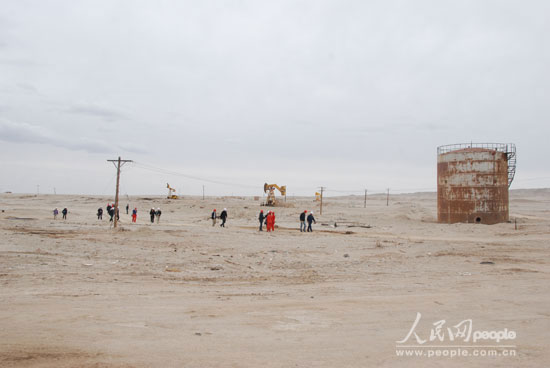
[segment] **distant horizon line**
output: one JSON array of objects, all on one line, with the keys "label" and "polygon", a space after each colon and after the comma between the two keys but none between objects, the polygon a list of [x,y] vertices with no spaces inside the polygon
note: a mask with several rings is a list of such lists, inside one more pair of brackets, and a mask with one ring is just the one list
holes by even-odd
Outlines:
[{"label": "distant horizon line", "polygon": [[[114,194],[100,194],[78,193],[37,193],[21,192],[3,191],[0,195],[13,194],[18,195],[37,196],[63,196],[67,195],[80,196],[109,197],[114,197]],[[390,195],[430,194],[433,193],[437,193],[437,190],[421,191],[413,191],[409,192],[396,190],[397,191],[392,192],[390,187]],[[227,198],[254,197],[265,197],[265,195],[237,195],[239,194],[221,195],[205,195],[204,198],[216,198],[223,197]],[[159,198],[168,199],[165,194],[152,194],[142,193],[140,194],[119,194],[120,197],[143,197],[145,196]],[[365,195],[360,193],[345,194],[325,194],[324,197],[358,197],[362,197]],[[520,191],[550,190],[550,187],[537,187],[535,188],[516,188],[508,190],[511,192]],[[316,195],[287,195],[286,198],[314,198]],[[203,194],[178,194],[178,196],[185,198],[185,197],[202,198]],[[373,193],[367,193],[367,197],[378,196],[387,196],[386,192],[377,191]]]}]

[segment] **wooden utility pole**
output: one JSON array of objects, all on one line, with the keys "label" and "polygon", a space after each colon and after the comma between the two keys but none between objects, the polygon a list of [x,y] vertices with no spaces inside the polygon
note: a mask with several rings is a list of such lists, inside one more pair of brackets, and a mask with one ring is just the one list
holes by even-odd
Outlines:
[{"label": "wooden utility pole", "polygon": [[128,162],[134,162],[131,160],[121,160],[120,155],[117,160],[106,160],[113,163],[117,169],[117,176],[116,187],[114,215],[114,228],[117,228],[119,210],[118,212],[119,198],[119,190],[120,176],[120,172],[121,166]]},{"label": "wooden utility pole", "polygon": [[322,215],[323,199],[323,192],[325,188],[324,187],[320,187],[320,215]]},{"label": "wooden utility pole", "polygon": [[389,206],[389,190],[390,190],[388,187],[387,192],[387,206]]},{"label": "wooden utility pole", "polygon": [[367,198],[367,189],[365,189],[364,204],[364,208],[366,208]]}]

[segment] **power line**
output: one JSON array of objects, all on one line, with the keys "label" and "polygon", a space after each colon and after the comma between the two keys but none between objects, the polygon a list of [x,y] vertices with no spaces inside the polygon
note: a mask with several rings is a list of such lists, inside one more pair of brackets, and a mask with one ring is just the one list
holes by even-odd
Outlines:
[{"label": "power line", "polygon": [[[325,191],[328,192],[340,193],[355,194],[363,194],[365,190],[365,189],[350,190],[334,189],[333,189],[329,187],[325,187]],[[394,192],[423,191],[434,191],[438,188],[434,187],[426,187],[422,188],[401,188],[393,189]],[[369,189],[370,193],[374,194],[378,193],[380,194],[384,193],[385,194],[387,190],[387,188],[383,189]]]},{"label": "power line", "polygon": [[117,175],[116,172],[105,185],[101,190],[99,193],[103,194],[107,192],[107,188],[111,186],[111,185],[115,179]]},{"label": "power line", "polygon": [[219,181],[187,174],[157,167],[151,165],[138,162],[134,162],[134,165],[139,168],[165,174],[184,177],[192,180],[211,183],[221,185],[241,187],[252,188],[258,189],[258,185],[252,185],[239,183]]},{"label": "power line", "polygon": [[325,191],[329,192],[344,193],[351,193],[349,194],[357,193],[361,193],[364,191],[362,190],[346,190],[334,189],[325,187]]},{"label": "power line", "polygon": [[[234,182],[229,182],[218,180],[201,177],[159,167],[145,163],[133,161],[134,166],[141,169],[164,174],[169,175],[183,177],[191,180],[227,186],[258,189],[258,185],[253,185]],[[324,187],[324,192],[340,193],[345,194],[364,194],[365,189],[337,189]],[[434,191],[437,189],[433,187],[426,187],[422,188],[413,188],[393,189],[394,192],[425,191]],[[373,194],[386,194],[387,188],[385,189],[370,189],[369,192]],[[310,190],[310,188],[300,187],[301,188],[296,187],[295,190]]]}]

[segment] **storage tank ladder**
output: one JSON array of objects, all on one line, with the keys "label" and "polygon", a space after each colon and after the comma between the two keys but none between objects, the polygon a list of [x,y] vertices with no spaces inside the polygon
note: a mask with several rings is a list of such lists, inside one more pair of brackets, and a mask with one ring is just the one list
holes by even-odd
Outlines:
[{"label": "storage tank ladder", "polygon": [[506,151],[508,163],[508,186],[509,188],[514,178],[516,170],[516,149],[515,144],[511,143],[506,145]]}]

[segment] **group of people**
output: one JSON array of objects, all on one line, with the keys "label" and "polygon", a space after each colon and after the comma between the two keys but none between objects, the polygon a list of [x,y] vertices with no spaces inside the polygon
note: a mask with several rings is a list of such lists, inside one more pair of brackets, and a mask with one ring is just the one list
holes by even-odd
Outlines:
[{"label": "group of people", "polygon": [[[265,224],[266,232],[273,232],[275,229],[275,221],[276,217],[274,211],[270,210],[265,215],[263,210],[261,210],[258,217],[259,223],[259,231],[263,231],[263,228]],[[308,214],[306,209],[304,212],[300,214],[299,218],[300,220],[300,232],[313,232],[312,224],[316,222],[313,211]],[[217,210],[214,208],[211,214],[212,226],[215,226],[218,218],[222,221],[219,227],[224,227],[228,217],[227,208],[224,208],[220,215],[217,214]],[[307,227],[305,226],[307,221]]]},{"label": "group of people", "polygon": [[[110,222],[113,222],[116,210],[117,220],[121,219],[120,218],[118,209],[115,210],[115,206],[108,203],[106,210],[110,217]],[[150,214],[151,218],[151,223],[154,223],[156,217],[157,223],[160,221],[160,217],[162,213],[160,208],[155,209],[151,208]],[[131,217],[133,223],[137,223],[137,215],[138,211],[136,206],[132,211]],[[97,216],[98,220],[102,220],[103,212],[103,208],[99,207],[97,211]],[[129,203],[126,206],[126,213],[129,214]],[[57,208],[54,212],[54,218],[56,215]],[[64,219],[66,215],[64,212]]]},{"label": "group of people", "polygon": [[266,225],[266,232],[270,232],[275,230],[274,226],[275,226],[275,212],[270,210],[266,215],[264,215],[263,210],[261,210],[258,218],[260,223],[259,227],[259,231],[263,231],[263,225]]},{"label": "group of people", "polygon": [[[108,203],[107,207],[106,208],[107,213],[110,217],[110,222],[113,222],[114,220],[115,212],[116,214],[117,222],[120,218],[119,210],[118,207],[115,211],[115,206]],[[102,220],[103,211],[104,210],[100,207],[97,212],[98,220]]]},{"label": "group of people", "polygon": [[158,209],[156,210],[153,208],[152,207],[149,213],[150,215],[150,219],[151,223],[154,223],[156,217],[158,223],[160,222],[160,218],[162,213],[160,208],[156,208]]},{"label": "group of people", "polygon": [[[275,230],[275,212],[270,210],[265,215],[262,209],[259,214],[259,231],[263,231],[263,227],[265,224],[267,233]],[[313,232],[312,223],[316,223],[313,211],[308,214],[306,209],[299,215],[300,225],[300,232]],[[214,208],[211,214],[212,226],[215,226],[218,218],[221,220],[220,228],[225,226],[228,216],[227,209],[225,207],[219,216]],[[151,223],[154,223],[156,218],[158,224],[160,222],[160,218],[162,213],[160,208],[154,209],[152,207],[149,213]],[[106,210],[110,217],[110,222],[113,222],[115,214],[115,206],[108,203]],[[137,222],[137,208],[134,208],[131,215],[133,224]],[[103,208],[99,207],[97,213],[98,220],[102,220]],[[62,211],[62,218],[65,219],[67,218],[68,209],[65,207]],[[59,212],[56,207],[53,211],[54,219],[57,219]],[[129,203],[125,206],[127,215],[129,211]],[[120,220],[118,208],[116,211],[117,220]]]},{"label": "group of people", "polygon": [[[266,216],[262,210],[261,210],[258,217],[260,225],[259,226],[259,231],[263,231],[263,225],[266,225],[267,232],[271,232],[275,230],[274,225],[275,227],[275,215],[274,211],[269,210]],[[313,231],[312,227],[312,223],[317,223],[313,215],[313,210],[308,215],[306,210],[299,215],[300,223],[300,232],[311,232]],[[306,226],[306,220],[307,222],[307,229]]]},{"label": "group of people", "polygon": [[[66,220],[67,219],[68,209],[66,208],[65,207],[62,211],[62,219]],[[56,208],[53,210],[54,220],[56,220],[59,213],[58,209]]]},{"label": "group of people", "polygon": [[220,227],[225,227],[225,224],[228,217],[227,210],[225,207],[219,216],[218,216],[216,210],[217,209],[213,209],[212,214],[211,212],[212,226],[215,226],[218,217],[221,219],[222,223],[221,222]]},{"label": "group of people", "polygon": [[[312,232],[312,223],[316,223],[316,221],[314,217],[314,213],[315,212],[311,211],[308,216],[307,211],[308,210],[303,210],[305,211],[300,214],[300,231],[303,232]],[[307,231],[306,228],[306,220],[307,222]]]}]

